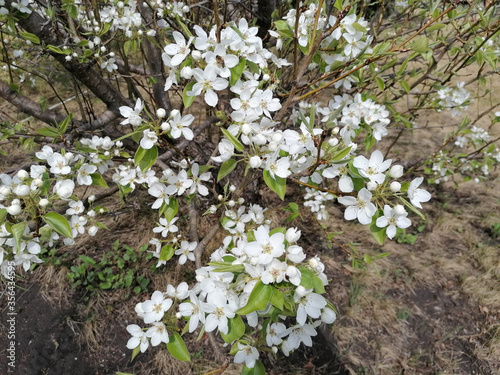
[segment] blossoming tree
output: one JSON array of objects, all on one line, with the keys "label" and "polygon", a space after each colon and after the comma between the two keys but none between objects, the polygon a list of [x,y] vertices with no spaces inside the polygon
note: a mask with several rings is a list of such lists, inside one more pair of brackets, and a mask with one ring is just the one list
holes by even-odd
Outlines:
[{"label": "blossoming tree", "polygon": [[[168,285],[134,308],[143,324],[126,327],[131,336],[127,346],[135,355],[162,344],[180,361],[191,358],[182,338],[187,332],[218,332],[245,373],[263,373],[262,350],[287,355],[302,344],[311,346],[319,324],[335,322],[335,307],[323,297],[328,281],[322,261],[301,247],[301,232],[295,228],[275,227],[253,193],[262,185],[276,193],[295,214],[299,208],[286,193],[289,183],[304,189],[304,204],[320,220],[325,220],[332,203],[345,208],[344,217],[367,227],[379,243],[395,237],[399,228],[407,228],[431,196],[422,186],[426,172],[436,183],[457,173],[480,180],[500,159],[495,137],[476,125],[479,118],[461,120],[439,150],[404,168],[373,147],[390,133],[411,129],[420,110],[429,107],[459,116],[472,100],[466,86],[497,74],[499,15],[494,3],[433,1],[395,1],[374,11],[361,0],[224,2],[106,0],[98,3],[69,0],[47,2],[0,0],[2,67],[0,96],[17,110],[31,116],[32,121],[17,121],[12,117],[3,117],[0,130],[4,145],[21,145],[34,154],[29,164],[14,166],[0,175],[0,268],[5,276],[13,263],[27,271],[36,263],[43,248],[72,245],[78,236],[95,235],[106,229],[100,217],[107,212],[98,202],[113,194],[125,197],[140,188],[146,192],[156,224],[151,227],[151,248],[159,268],[177,256],[181,266],[196,266],[196,284]],[[51,88],[61,106],[49,107],[35,95],[39,84]],[[479,65],[479,74],[469,81],[451,84],[472,63]],[[211,215],[216,223],[203,233],[196,226],[200,215]],[[206,246],[222,231],[225,239],[208,255]],[[405,98],[413,103],[406,113],[398,110],[396,104]],[[71,98],[59,95],[70,86],[75,90]],[[493,124],[500,119],[499,111],[490,117]],[[480,117],[486,116],[500,104],[496,103]],[[181,213],[189,213],[189,220],[179,219]],[[67,100],[77,103],[71,111]]]}]

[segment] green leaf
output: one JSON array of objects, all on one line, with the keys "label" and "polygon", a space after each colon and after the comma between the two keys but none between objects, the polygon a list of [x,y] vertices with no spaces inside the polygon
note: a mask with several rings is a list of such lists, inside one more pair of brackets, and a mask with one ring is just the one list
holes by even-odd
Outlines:
[{"label": "green leaf", "polygon": [[161,214],[163,214],[169,223],[173,218],[174,218],[178,211],[178,203],[177,199],[173,198],[170,198],[169,201],[168,205],[165,205],[165,209],[164,210],[163,209]]},{"label": "green leaf", "polygon": [[276,176],[274,177],[276,178],[272,178],[269,171],[265,170],[264,169],[263,174],[264,180],[267,186],[277,194],[283,201],[285,196],[286,190],[286,180],[287,179]]},{"label": "green leaf", "polygon": [[236,273],[243,272],[244,270],[244,265],[240,264],[237,264],[233,265],[231,260],[231,262],[209,262],[209,265],[214,267],[216,268],[212,271],[215,272],[231,272]]},{"label": "green leaf", "polygon": [[140,352],[140,346],[139,346],[134,349],[133,350],[131,360],[132,362],[135,358]]},{"label": "green leaf", "polygon": [[59,135],[63,135],[66,131],[73,118],[72,114],[69,114],[64,120],[57,124]]},{"label": "green leaf", "polygon": [[137,151],[134,158],[135,164],[139,166],[142,171],[145,172],[150,169],[156,160],[158,156],[158,150],[156,144],[150,149],[143,149],[140,145]]},{"label": "green leaf", "polygon": [[283,310],[284,300],[284,299],[283,295],[281,291],[273,287],[272,288],[272,293],[270,301],[271,304],[281,310]]},{"label": "green leaf", "polygon": [[96,173],[92,173],[94,174],[90,174],[90,175],[92,179],[92,185],[97,186],[108,188],[108,186],[106,182],[101,175],[102,174]]},{"label": "green leaf", "polygon": [[426,32],[429,32],[442,29],[442,28],[446,27],[446,25],[442,23],[437,23],[430,26],[426,29]]},{"label": "green leaf", "polygon": [[103,282],[99,284],[99,288],[104,290],[109,289],[110,289],[112,285],[110,281],[106,281],[104,282]]},{"label": "green leaf", "polygon": [[230,68],[231,75],[230,80],[230,86],[234,86],[240,77],[246,65],[246,61],[244,58],[240,58],[240,60],[238,64],[232,68]]},{"label": "green leaf", "polygon": [[252,368],[248,368],[245,364],[242,370],[242,375],[265,375],[265,368],[263,364],[259,361],[256,361],[255,366]]},{"label": "green leaf", "polygon": [[408,83],[406,81],[402,80],[401,79],[400,84],[401,86],[406,93],[409,93],[410,91],[410,87]]},{"label": "green leaf", "polygon": [[243,146],[239,140],[235,137],[227,130],[223,128],[221,128],[221,130],[226,138],[231,142],[237,151],[243,151]]},{"label": "green leaf", "polygon": [[47,48],[51,51],[58,54],[65,54],[61,49],[55,46],[51,45],[47,45]]},{"label": "green leaf", "polygon": [[273,294],[273,287],[268,285],[263,284],[262,281],[259,280],[254,287],[249,297],[247,304],[243,307],[239,309],[236,313],[240,315],[246,315],[254,311],[261,310],[265,309],[267,305],[270,301]]},{"label": "green leaf", "polygon": [[245,325],[243,321],[242,320],[240,315],[236,315],[233,319],[228,319],[228,331],[227,335],[221,332],[222,339],[223,338],[226,343],[230,343],[242,337],[245,332]]},{"label": "green leaf", "polygon": [[343,159],[346,155],[348,155],[351,149],[351,146],[349,146],[337,153],[332,157],[332,161],[339,161]]},{"label": "green leaf", "polygon": [[307,268],[303,267],[299,267],[299,269],[301,273],[301,281],[300,285],[304,286],[306,289],[310,289],[314,287],[314,283],[313,278],[315,276],[312,271]]},{"label": "green leaf", "polygon": [[7,216],[7,209],[3,208],[4,209],[0,209],[0,225],[2,225],[4,223],[5,219]]},{"label": "green leaf", "polygon": [[317,276],[313,276],[312,280],[313,282],[313,286],[316,293],[321,294],[325,293],[325,289],[322,280]]},{"label": "green leaf", "polygon": [[24,231],[26,227],[26,222],[23,222],[19,223],[13,224],[10,230],[12,233],[16,246],[16,252],[19,252],[22,238]]},{"label": "green leaf", "polygon": [[184,342],[181,336],[177,332],[173,332],[170,336],[170,340],[167,346],[168,351],[176,358],[182,361],[190,361],[190,355]]},{"label": "green leaf", "polygon": [[370,231],[374,238],[377,242],[379,245],[383,245],[387,237],[386,234],[386,228],[381,228],[376,225],[376,221],[379,217],[383,215],[383,214],[382,210],[378,210],[372,219],[372,223],[370,226]]},{"label": "green leaf", "polygon": [[233,159],[229,159],[222,163],[222,164],[219,170],[219,172],[217,178],[217,182],[218,182],[225,177],[232,171],[234,170],[238,162]]},{"label": "green leaf", "polygon": [[69,238],[73,238],[72,230],[69,223],[66,218],[59,214],[55,212],[50,212],[43,216],[42,218],[50,227],[58,233],[64,236]]},{"label": "green leaf", "polygon": [[376,77],[376,81],[377,85],[381,91],[384,91],[385,89],[385,85],[383,79],[379,77]]},{"label": "green leaf", "polygon": [[41,135],[48,137],[56,138],[59,136],[59,132],[54,128],[45,126],[45,127],[38,129],[35,131]]},{"label": "green leaf", "polygon": [[420,53],[424,53],[428,51],[429,51],[429,39],[426,37],[421,37],[413,42],[411,45],[412,49],[416,52]]},{"label": "green leaf", "polygon": [[399,196],[398,198],[402,201],[405,206],[409,208],[412,212],[416,213],[418,216],[424,220],[426,220],[424,215],[419,211],[409,202],[405,199],[403,197]]},{"label": "green leaf", "polygon": [[194,101],[196,97],[197,96],[190,96],[186,93],[192,90],[192,88],[196,82],[189,82],[185,87],[183,91],[182,98],[185,108],[188,108]]},{"label": "green leaf", "polygon": [[171,259],[175,252],[175,249],[170,245],[167,245],[163,246],[160,252],[160,256],[159,261],[167,261]]},{"label": "green leaf", "polygon": [[40,40],[36,35],[26,32],[19,32],[19,35],[23,38],[32,42],[32,43],[39,44],[40,44]]}]

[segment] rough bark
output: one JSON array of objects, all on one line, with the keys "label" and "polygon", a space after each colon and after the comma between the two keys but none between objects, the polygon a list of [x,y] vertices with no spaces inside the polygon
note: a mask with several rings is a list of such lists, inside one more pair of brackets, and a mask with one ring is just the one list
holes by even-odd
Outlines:
[{"label": "rough bark", "polygon": [[258,0],[257,20],[257,24],[259,27],[258,37],[264,38],[266,35],[271,25],[272,20],[271,16],[273,12],[276,8],[276,0]]},{"label": "rough bark", "polygon": [[[93,62],[84,63],[80,63],[75,60],[67,61],[66,55],[50,52],[53,57],[71,74],[91,91],[102,101],[106,104],[109,109],[115,113],[119,113],[119,107],[124,105],[133,106],[132,102],[126,98],[92,67]],[[27,18],[20,19],[18,23],[24,30],[37,36],[43,45],[51,45],[59,47],[68,43],[70,36],[62,26],[55,21],[45,18],[36,12],[32,12]],[[5,4],[9,11],[15,13],[15,8],[12,7],[13,0],[5,0]]]},{"label": "rough bark", "polygon": [[[0,80],[0,97],[13,105],[21,111],[47,124],[53,125],[64,120],[66,116],[59,114],[55,111],[47,109],[43,110],[40,104],[27,97],[22,95],[16,91],[12,90],[8,84]],[[83,125],[80,121],[72,121],[76,125]]]}]

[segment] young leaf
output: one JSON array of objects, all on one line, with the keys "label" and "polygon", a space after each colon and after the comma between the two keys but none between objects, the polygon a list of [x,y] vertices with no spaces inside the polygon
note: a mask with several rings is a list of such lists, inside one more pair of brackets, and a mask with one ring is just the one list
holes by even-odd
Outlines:
[{"label": "young leaf", "polygon": [[41,218],[49,225],[50,229],[51,228],[58,233],[64,236],[69,238],[73,238],[72,230],[69,223],[66,218],[59,214],[55,212],[50,212]]},{"label": "young leaf", "polygon": [[258,281],[254,287],[249,297],[247,304],[243,307],[239,309],[236,313],[240,315],[246,315],[254,311],[261,310],[265,309],[267,305],[270,301],[273,294],[273,286],[263,284],[262,281]]},{"label": "young leaf", "polygon": [[59,135],[58,131],[54,128],[46,126],[39,129],[36,129],[36,132],[43,136],[55,138],[59,136]]},{"label": "young leaf", "polygon": [[90,175],[92,179],[92,185],[97,186],[108,188],[108,186],[106,182],[101,175],[102,174],[96,173],[92,173],[94,174],[90,174]]},{"label": "young leaf", "polygon": [[245,325],[242,320],[240,315],[236,315],[233,319],[228,319],[228,331],[227,335],[221,332],[222,339],[223,338],[226,343],[230,343],[242,337],[245,332]]},{"label": "young leaf", "polygon": [[226,138],[234,145],[235,149],[241,152],[242,150],[243,152],[243,146],[239,140],[235,137],[227,130],[223,128],[221,128],[221,130]]},{"label": "young leaf", "polygon": [[252,368],[248,368],[245,364],[242,370],[242,375],[265,375],[265,368],[263,364],[259,361],[256,361],[255,366]]},{"label": "young leaf", "polygon": [[163,246],[160,252],[160,256],[159,261],[167,261],[171,259],[175,252],[175,249],[170,245],[167,245]]},{"label": "young leaf", "polygon": [[174,218],[178,211],[178,203],[177,199],[173,198],[170,198],[168,205],[165,206],[165,210],[162,213],[169,222]]},{"label": "young leaf", "polygon": [[23,38],[30,41],[31,42],[35,44],[40,44],[40,40],[36,35],[26,32],[19,32],[19,35]]},{"label": "young leaf", "polygon": [[19,252],[22,238],[24,231],[26,227],[26,223],[25,222],[21,222],[13,225],[12,224],[11,231],[15,241],[16,247],[16,252]]},{"label": "young leaf", "polygon": [[286,191],[286,179],[277,176],[273,179],[271,176],[269,171],[265,170],[264,169],[263,174],[264,180],[267,186],[276,193],[277,193],[279,197],[283,200],[284,200],[285,195]]},{"label": "young leaf", "polygon": [[238,64],[232,68],[230,68],[231,75],[230,80],[230,86],[234,86],[240,77],[246,65],[246,60],[243,58],[241,58]]},{"label": "young leaf", "polygon": [[7,209],[3,208],[4,209],[0,209],[0,224],[1,226],[4,222],[7,215]]},{"label": "young leaf", "polygon": [[134,160],[135,164],[139,166],[142,171],[144,172],[151,168],[158,156],[158,150],[156,144],[150,149],[144,149],[139,146],[135,155]]},{"label": "young leaf", "polygon": [[281,310],[283,310],[284,300],[284,299],[283,295],[281,291],[273,287],[272,289],[272,293],[270,301],[271,304]]},{"label": "young leaf", "polygon": [[232,171],[233,171],[237,164],[237,161],[233,159],[229,159],[222,163],[217,178],[217,182],[218,182],[226,176]]},{"label": "young leaf", "polygon": [[196,97],[187,95],[187,92],[191,91],[193,86],[194,86],[195,82],[189,82],[185,87],[183,91],[182,97],[183,103],[186,109],[193,103]]},{"label": "young leaf", "polygon": [[177,332],[173,332],[170,336],[170,340],[167,346],[168,351],[176,358],[182,361],[190,361],[190,355],[184,342],[181,336]]}]

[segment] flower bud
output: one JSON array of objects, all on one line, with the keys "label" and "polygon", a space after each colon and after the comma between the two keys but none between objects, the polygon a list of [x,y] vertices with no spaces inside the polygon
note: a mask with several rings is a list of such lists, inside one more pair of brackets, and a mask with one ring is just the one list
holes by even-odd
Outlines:
[{"label": "flower bud", "polygon": [[276,149],[278,148],[278,145],[274,142],[270,142],[268,145],[268,147],[269,151],[273,152],[277,150]]},{"label": "flower bud", "polygon": [[396,214],[398,215],[402,215],[406,212],[403,206],[399,204],[394,207],[394,209]]},{"label": "flower bud", "polygon": [[333,147],[337,146],[339,142],[339,139],[337,138],[331,138],[328,140],[328,144]]},{"label": "flower bud", "polygon": [[399,192],[401,189],[401,184],[399,182],[395,181],[393,181],[390,185],[390,190],[393,192]]},{"label": "flower bud", "polygon": [[238,204],[240,204],[240,205],[244,203],[245,201],[246,200],[242,197],[241,196],[238,200]]},{"label": "flower bud", "polygon": [[236,202],[233,200],[231,200],[228,202],[228,206],[233,207],[235,206]]},{"label": "flower bud", "polygon": [[185,79],[191,79],[193,74],[192,71],[191,67],[187,66],[185,66],[185,67],[181,69],[180,76]]},{"label": "flower bud", "polygon": [[221,201],[224,199],[223,195],[218,194],[220,195],[218,195],[218,200]]},{"label": "flower bud", "polygon": [[11,205],[20,205],[21,203],[22,202],[18,199],[13,199],[11,203]]},{"label": "flower bud", "polygon": [[88,202],[90,202],[90,203],[95,201],[96,197],[94,194],[90,195],[88,198]]},{"label": "flower bud", "polygon": [[191,54],[194,60],[200,60],[202,57],[201,52],[197,50],[195,50],[191,52]]},{"label": "flower bud", "polygon": [[272,137],[272,141],[276,143],[280,143],[283,137],[284,136],[280,133],[274,133]]},{"label": "flower bud", "polygon": [[38,178],[37,178],[33,180],[34,185],[38,187],[40,187],[44,184],[43,183],[42,179]]},{"label": "flower bud", "polygon": [[158,108],[156,112],[157,117],[160,118],[160,119],[165,117],[166,115],[166,110],[162,108]]},{"label": "flower bud", "polygon": [[229,191],[232,192],[236,191],[236,186],[235,185],[231,185],[229,188]]},{"label": "flower bud", "polygon": [[19,170],[17,174],[17,177],[22,181],[29,177],[29,175],[27,171],[23,170]]},{"label": "flower bud", "polygon": [[316,269],[319,265],[319,263],[317,259],[315,258],[310,258],[308,262],[311,268]]},{"label": "flower bud", "polygon": [[5,186],[4,186],[0,188],[0,195],[4,196],[8,196],[11,192],[11,189]]},{"label": "flower bud", "polygon": [[251,133],[252,129],[250,125],[245,123],[241,126],[241,130],[243,134],[247,135]]},{"label": "flower bud", "polygon": [[306,295],[307,293],[307,291],[305,287],[301,285],[300,285],[296,288],[295,293],[297,296],[302,297]]},{"label": "flower bud", "polygon": [[336,319],[336,313],[331,309],[327,307],[325,307],[322,312],[321,315],[321,319],[324,323],[328,324],[332,324]]},{"label": "flower bud", "polygon": [[404,171],[403,167],[400,165],[394,165],[390,168],[389,175],[393,178],[399,178],[403,175]]},{"label": "flower bud", "polygon": [[290,228],[286,230],[285,238],[289,243],[293,243],[297,241],[300,237],[301,235],[301,231],[296,228]]},{"label": "flower bud", "polygon": [[39,202],[39,206],[43,208],[44,208],[50,204],[48,203],[50,203],[48,199],[42,198]]},{"label": "flower bud", "polygon": [[163,122],[161,125],[161,129],[166,132],[170,131],[171,127],[169,123],[167,122]]},{"label": "flower bud", "polygon": [[377,185],[378,186],[376,182],[370,181],[369,181],[366,186],[369,191],[373,191],[377,189]]},{"label": "flower bud", "polygon": [[19,215],[22,211],[22,209],[20,205],[14,204],[7,208],[7,211],[10,215],[15,216]]},{"label": "flower bud", "polygon": [[18,186],[14,188],[13,193],[18,196],[23,197],[29,195],[30,191],[30,187],[26,185],[18,185]]},{"label": "flower bud", "polygon": [[91,236],[95,236],[98,230],[98,227],[94,226],[91,226],[88,230],[88,234]]},{"label": "flower bud", "polygon": [[271,348],[274,354],[277,354],[278,350],[279,349],[275,346],[271,346],[273,347]]},{"label": "flower bud", "polygon": [[258,168],[262,165],[262,161],[260,157],[258,156],[253,156],[249,159],[249,163],[252,168]]}]

